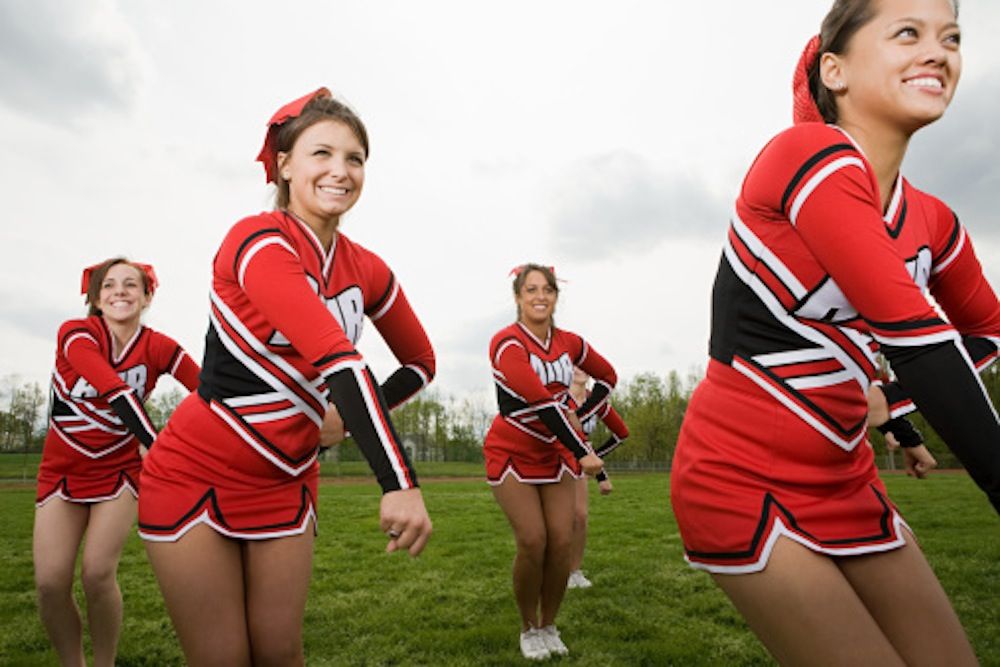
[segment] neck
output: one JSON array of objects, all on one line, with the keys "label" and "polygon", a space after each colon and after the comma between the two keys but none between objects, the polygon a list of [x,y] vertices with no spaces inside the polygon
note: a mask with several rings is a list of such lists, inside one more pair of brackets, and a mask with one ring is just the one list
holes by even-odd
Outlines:
[{"label": "neck", "polygon": [[896,128],[873,127],[869,124],[861,125],[848,121],[838,123],[860,146],[862,151],[874,170],[878,184],[881,208],[884,214],[893,193],[893,188],[906,152],[911,135]]},{"label": "neck", "polygon": [[112,342],[112,351],[115,356],[119,354],[128,342],[133,338],[141,323],[139,317],[125,322],[114,321],[104,318],[104,321],[111,334]]},{"label": "neck", "polygon": [[545,341],[548,337],[549,332],[551,328],[551,322],[547,321],[539,323],[526,321],[522,319],[519,321],[537,338],[542,341]]},{"label": "neck", "polygon": [[570,394],[576,402],[582,404],[586,398],[586,385],[574,383],[570,387],[569,392]]},{"label": "neck", "polygon": [[316,235],[325,251],[329,251],[332,246],[334,238],[336,234],[339,223],[339,217],[327,218],[320,218],[313,216],[302,215],[290,204],[287,210],[298,219],[307,225]]}]

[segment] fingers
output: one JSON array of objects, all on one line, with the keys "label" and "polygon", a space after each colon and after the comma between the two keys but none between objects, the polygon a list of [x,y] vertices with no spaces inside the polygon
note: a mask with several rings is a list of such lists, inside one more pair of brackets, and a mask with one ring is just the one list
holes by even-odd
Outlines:
[{"label": "fingers", "polygon": [[420,554],[426,545],[432,533],[432,528],[429,518],[425,517],[414,517],[415,520],[405,524],[401,521],[396,522],[402,528],[391,528],[386,532],[390,539],[386,547],[386,552],[390,553],[400,550],[406,549],[412,557]]},{"label": "fingers", "polygon": [[904,449],[905,455],[907,474],[921,479],[925,478],[927,474],[937,466],[936,460],[927,448],[923,445]]},{"label": "fingers", "polygon": [[890,432],[885,434],[885,443],[888,450],[893,451],[901,447],[899,442],[893,433]]}]

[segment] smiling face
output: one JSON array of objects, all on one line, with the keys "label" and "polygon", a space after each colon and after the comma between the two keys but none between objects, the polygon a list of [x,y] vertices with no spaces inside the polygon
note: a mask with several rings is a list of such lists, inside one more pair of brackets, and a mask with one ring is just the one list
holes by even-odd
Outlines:
[{"label": "smiling face", "polygon": [[549,326],[551,323],[559,293],[549,282],[544,274],[537,270],[529,270],[515,298],[520,321],[528,325]]},{"label": "smiling face", "polygon": [[365,149],[355,133],[344,123],[334,120],[321,120],[303,130],[289,152],[278,154],[278,166],[284,179],[289,183],[289,210],[315,229],[337,223],[341,215],[349,210],[358,200],[364,183],[365,167]]},{"label": "smiling face", "polygon": [[869,124],[873,121],[910,133],[942,116],[952,98],[961,73],[960,33],[952,0],[876,0],[875,16],[855,33],[843,54],[824,53],[819,64],[824,86],[839,92],[837,106],[840,121],[850,124]]},{"label": "smiling face", "polygon": [[110,267],[101,283],[98,298],[98,306],[102,315],[108,322],[129,323],[139,320],[142,312],[149,304],[151,297],[147,294],[142,274],[138,268],[126,263],[119,263]]}]

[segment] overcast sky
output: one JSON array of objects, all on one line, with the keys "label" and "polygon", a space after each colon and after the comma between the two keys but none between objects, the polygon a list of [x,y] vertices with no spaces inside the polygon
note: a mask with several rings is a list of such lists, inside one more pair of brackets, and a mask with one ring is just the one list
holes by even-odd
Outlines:
[{"label": "overcast sky", "polygon": [[[486,350],[491,334],[514,318],[508,270],[528,259],[554,265],[564,282],[557,323],[583,335],[627,377],[643,371],[687,373],[706,364],[709,294],[732,202],[746,168],[765,141],[790,123],[790,76],[804,42],[814,33],[831,2],[798,0],[687,2],[458,2],[337,2],[42,0],[4,0],[0,5],[0,170],[4,209],[0,247],[0,372],[47,383],[58,324],[84,312],[78,290],[81,267],[119,253],[155,265],[162,284],[145,322],[175,338],[200,360],[203,349],[211,259],[228,227],[241,217],[272,207],[260,164],[254,163],[268,118],[278,106],[324,84],[358,110],[368,127],[372,145],[364,195],[342,224],[342,232],[380,254],[395,271],[436,346],[439,372],[434,384],[447,395],[487,397],[491,383]],[[994,286],[1000,281],[1000,225],[995,206],[1000,187],[1000,47],[1000,4],[993,0],[962,1],[964,74],[947,117],[916,135],[904,169],[911,181],[947,201],[969,227]],[[368,327],[359,347],[382,377],[395,366],[373,327]]]}]

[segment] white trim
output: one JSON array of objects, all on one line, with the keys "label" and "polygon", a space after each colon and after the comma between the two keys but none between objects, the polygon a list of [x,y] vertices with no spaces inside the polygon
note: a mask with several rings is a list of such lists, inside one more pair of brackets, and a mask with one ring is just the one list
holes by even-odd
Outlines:
[{"label": "white trim", "polygon": [[250,261],[255,255],[258,252],[268,245],[276,244],[282,246],[292,254],[297,259],[301,258],[282,236],[270,235],[262,238],[255,242],[243,252],[238,268],[237,275],[237,281],[240,287],[244,289],[245,283],[245,273],[248,267]]},{"label": "white trim", "polygon": [[774,353],[766,353],[753,356],[753,360],[762,365],[768,367],[780,366],[826,360],[832,360],[833,356],[829,350],[825,348],[807,348]]},{"label": "white trim", "polygon": [[852,377],[848,370],[840,370],[834,372],[789,379],[784,380],[789,386],[797,390],[805,390],[829,386],[851,381]]},{"label": "white trim", "polygon": [[72,342],[79,338],[85,338],[90,340],[95,346],[99,346],[97,340],[88,332],[82,331],[78,331],[67,337],[63,345],[63,355],[68,357],[68,349]]},{"label": "white trim", "polygon": [[399,283],[393,277],[393,290],[386,303],[375,313],[368,317],[373,322],[375,322],[386,314],[389,309],[394,305],[400,290]]},{"label": "white trim", "polygon": [[297,527],[282,531],[272,531],[264,533],[235,531],[227,530],[211,519],[207,509],[186,524],[175,533],[165,535],[145,533],[140,527],[138,534],[143,540],[153,542],[175,542],[182,538],[186,533],[197,525],[202,524],[206,525],[218,533],[231,538],[247,540],[259,540],[293,536],[303,534],[307,529],[311,518],[313,522],[313,526],[318,526],[314,503],[310,502],[308,511],[301,524]]},{"label": "white trim", "polygon": [[132,494],[133,498],[138,499],[138,492],[126,479],[114,494],[106,496],[102,496],[82,499],[72,498],[63,494],[61,487],[57,487],[52,493],[50,493],[41,500],[35,503],[36,508],[40,508],[54,498],[58,497],[64,501],[79,504],[94,504],[114,500],[118,498],[127,490]]},{"label": "white trim", "polygon": [[69,438],[58,425],[50,421],[52,428],[64,443],[79,453],[91,459],[100,459],[120,449],[131,441],[135,436],[126,430],[122,439],[110,446],[95,452],[85,449],[78,445]]},{"label": "white trim", "polygon": [[792,224],[796,224],[799,211],[813,191],[829,176],[840,169],[849,166],[857,166],[865,173],[863,162],[859,158],[852,156],[845,156],[830,162],[814,174],[799,191],[794,200],[789,213],[789,218]]},{"label": "white trim", "polygon": [[843,450],[850,452],[862,441],[866,433],[866,429],[862,428],[859,434],[851,441],[845,440],[825,426],[810,413],[802,408],[782,392],[760,377],[749,367],[744,364],[738,359],[734,358],[732,364],[733,368],[751,380],[777,400],[783,405]]},{"label": "white trim", "polygon": [[[309,380],[283,358],[267,349],[229,308],[213,289],[210,289],[210,299],[225,319],[241,336],[244,341],[258,354],[282,370],[319,403],[325,405],[325,399]],[[289,390],[283,383],[266,370],[255,360],[244,353],[217,320],[214,313],[210,310],[210,320],[215,328],[219,338],[230,353],[236,357],[255,375],[302,410],[317,426],[321,426],[323,419],[317,412],[294,392]]]},{"label": "white trim", "polygon": [[960,226],[959,225],[960,235],[955,247],[949,255],[936,266],[933,267],[931,271],[932,275],[944,270],[957,259],[966,242],[967,236],[964,227]]},{"label": "white trim", "polygon": [[896,538],[889,542],[841,548],[823,547],[791,530],[785,525],[780,516],[775,516],[768,536],[757,561],[749,564],[732,566],[709,564],[692,560],[685,554],[685,561],[693,568],[719,574],[750,574],[764,570],[773,548],[779,537],[785,537],[813,551],[832,556],[849,556],[883,552],[903,547],[905,543],[905,537],[902,531],[903,527],[912,534],[910,528],[896,511],[890,509]]},{"label": "white trim", "polygon": [[304,463],[297,467],[292,467],[285,463],[266,448],[259,445],[254,437],[247,433],[238,422],[215,402],[210,402],[210,409],[224,420],[237,435],[255,451],[278,468],[292,476],[297,477],[315,462],[318,452],[318,448]]},{"label": "white trim", "polygon": [[[365,401],[369,417],[374,427],[382,448],[390,462],[401,490],[412,488],[412,482],[407,479],[406,471],[399,457],[402,456],[402,452],[396,453],[391,434],[386,429],[378,403],[368,385],[368,377],[364,371],[365,366],[361,365],[351,368],[360,391]],[[390,420],[388,415],[384,415],[386,421]],[[398,443],[400,450],[404,444]]]},{"label": "white trim", "polygon": [[525,484],[536,485],[556,483],[560,482],[564,474],[567,474],[574,479],[582,479],[584,475],[577,475],[563,462],[556,477],[552,478],[523,478],[517,473],[512,464],[507,464],[499,479],[495,481],[487,479],[487,483],[492,486],[498,486],[503,483],[508,476],[512,476],[517,481]]}]

